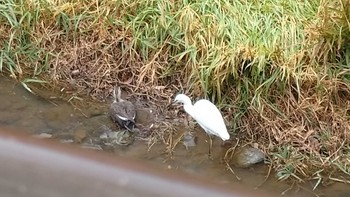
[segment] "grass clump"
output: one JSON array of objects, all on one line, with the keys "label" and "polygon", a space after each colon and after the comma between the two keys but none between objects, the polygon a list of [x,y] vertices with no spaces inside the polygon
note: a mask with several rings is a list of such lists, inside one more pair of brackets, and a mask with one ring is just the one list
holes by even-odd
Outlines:
[{"label": "grass clump", "polygon": [[121,84],[129,88],[136,94],[158,99],[170,97],[180,89],[192,95],[208,97],[224,110],[234,132],[242,139],[242,143],[254,141],[267,153],[279,179],[295,179],[300,181],[306,178],[319,180],[339,172],[349,174],[347,162],[349,151],[349,90],[349,70],[350,6],[348,1],[342,0],[329,1],[317,0],[305,1],[273,0],[255,1],[172,1],[130,0],[114,1],[100,0],[91,2],[82,0],[72,1],[20,1],[6,0],[0,7],[0,37],[1,51],[0,68],[24,83],[48,81],[57,86],[69,86],[68,90],[73,94],[87,94],[98,100],[104,100],[111,92],[114,84]]}]

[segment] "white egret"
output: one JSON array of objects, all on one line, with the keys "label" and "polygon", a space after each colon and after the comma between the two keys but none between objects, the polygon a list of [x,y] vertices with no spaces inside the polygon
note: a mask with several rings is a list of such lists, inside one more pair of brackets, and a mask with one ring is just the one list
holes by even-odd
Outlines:
[{"label": "white egret", "polygon": [[220,112],[216,106],[208,100],[202,99],[198,101],[193,105],[189,97],[183,94],[179,94],[175,97],[174,102],[182,103],[185,111],[198,122],[198,123],[205,131],[209,136],[209,156],[211,159],[212,141],[212,135],[218,136],[224,141],[229,140],[230,136],[228,132],[222,116]]},{"label": "white egret", "polygon": [[110,106],[110,108],[109,113],[114,122],[117,122],[120,126],[124,127],[130,131],[134,128],[135,124],[135,120],[136,114],[135,106],[129,101],[123,100],[121,97],[121,91],[119,86],[116,94],[116,86],[113,91],[113,98],[114,98],[113,102]]}]

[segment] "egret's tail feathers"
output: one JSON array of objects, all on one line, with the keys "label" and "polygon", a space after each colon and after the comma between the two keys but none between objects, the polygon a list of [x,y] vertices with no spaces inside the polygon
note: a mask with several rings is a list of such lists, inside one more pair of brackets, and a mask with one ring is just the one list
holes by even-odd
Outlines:
[{"label": "egret's tail feathers", "polygon": [[230,138],[230,136],[228,132],[226,130],[226,132],[221,134],[220,137],[221,137],[223,141],[229,140]]}]

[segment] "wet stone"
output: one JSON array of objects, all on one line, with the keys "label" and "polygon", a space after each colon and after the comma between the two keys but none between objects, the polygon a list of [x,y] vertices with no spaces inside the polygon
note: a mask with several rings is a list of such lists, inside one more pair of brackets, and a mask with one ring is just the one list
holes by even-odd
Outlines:
[{"label": "wet stone", "polygon": [[3,125],[9,125],[14,124],[20,122],[23,118],[23,116],[19,113],[12,112],[8,112],[6,113],[0,113],[0,124]]},{"label": "wet stone", "polygon": [[132,130],[136,135],[136,137],[141,138],[145,138],[149,137],[152,131],[151,128],[152,130],[152,126],[150,127],[144,127],[141,125],[137,125],[137,128],[135,128]]},{"label": "wet stone", "polygon": [[233,164],[237,167],[243,168],[247,168],[253,165],[261,162],[264,161],[265,155],[262,151],[256,148],[249,146],[244,146],[246,147],[239,148],[234,155],[232,159]]},{"label": "wet stone", "polygon": [[119,145],[126,146],[127,146],[134,142],[135,138],[135,134],[127,130],[113,131],[108,127],[106,125],[102,125],[100,129],[102,131],[100,137],[101,140],[103,140],[104,145],[111,146]]},{"label": "wet stone", "polygon": [[104,115],[106,115],[106,112],[104,110],[106,109],[96,106],[92,106],[86,111],[85,112],[88,117],[90,117]]},{"label": "wet stone", "polygon": [[140,124],[146,127],[149,126],[154,123],[154,110],[153,110],[149,108],[140,108],[135,110],[137,115],[136,114],[135,120],[137,124]]},{"label": "wet stone", "polygon": [[[28,116],[28,118],[17,122],[16,125],[16,127],[23,129],[33,134],[48,133],[47,131],[51,130],[49,129],[41,129],[44,128],[46,125],[46,123],[40,120],[35,118],[35,116],[31,115],[33,116]],[[48,132],[51,133],[53,132]]]},{"label": "wet stone", "polygon": [[41,134],[33,135],[33,136],[37,138],[43,139],[52,138],[53,135],[48,133],[39,133]]},{"label": "wet stone", "polygon": [[122,131],[118,131],[110,133],[109,138],[111,139],[111,143],[114,144],[126,146],[130,145],[134,140],[135,139],[133,133],[132,133],[127,130],[120,130]]},{"label": "wet stone", "polygon": [[87,136],[87,131],[82,129],[78,129],[73,132],[74,138],[74,142],[78,143],[82,143],[83,141]]},{"label": "wet stone", "polygon": [[46,110],[41,112],[40,115],[44,122],[51,128],[57,130],[62,129],[62,124],[63,122],[67,123],[71,123],[72,118],[74,118],[74,115],[71,113],[67,113],[67,109],[62,107],[54,107],[50,109],[48,109]]},{"label": "wet stone", "polygon": [[74,142],[74,140],[72,139],[60,139],[60,142],[64,144],[69,144]]},{"label": "wet stone", "polygon": [[186,132],[183,137],[183,143],[187,150],[189,148],[187,147],[192,147],[196,146],[196,138],[197,137],[193,136],[193,134]]},{"label": "wet stone", "polygon": [[151,133],[151,131],[154,125],[155,121],[155,117],[154,110],[153,110],[150,108],[137,108],[136,111],[136,115],[137,113],[135,120],[136,124],[136,128],[133,129],[133,130],[137,136],[137,137],[144,138],[148,137]]},{"label": "wet stone", "polygon": [[85,149],[97,150],[102,151],[103,149],[100,145],[96,144],[91,141],[87,142],[82,143],[80,147],[84,148]]},{"label": "wet stone", "polygon": [[99,127],[98,132],[101,133],[100,138],[101,139],[108,139],[108,138],[110,134],[111,133],[113,132],[111,128],[110,128],[106,125],[101,125],[103,126]]}]

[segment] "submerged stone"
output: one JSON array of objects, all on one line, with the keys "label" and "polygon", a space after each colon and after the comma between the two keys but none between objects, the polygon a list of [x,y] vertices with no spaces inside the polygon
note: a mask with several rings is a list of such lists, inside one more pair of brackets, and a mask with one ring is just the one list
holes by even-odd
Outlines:
[{"label": "submerged stone", "polygon": [[60,139],[60,142],[64,144],[69,144],[74,142],[74,140],[72,139]]},{"label": "submerged stone", "polygon": [[154,123],[154,111],[152,109],[148,108],[138,108],[136,109],[137,115],[135,121],[139,124],[141,124],[145,126],[148,126]]},{"label": "submerged stone", "polygon": [[34,135],[32,136],[42,139],[52,138],[54,136],[52,134],[46,133],[39,133],[41,134]]},{"label": "submerged stone", "polygon": [[244,168],[246,168],[258,163],[264,161],[265,155],[262,151],[256,148],[249,146],[244,146],[246,147],[239,148],[234,155],[232,159],[233,164],[237,167]]},{"label": "submerged stone", "polygon": [[73,132],[74,137],[74,141],[77,143],[82,143],[83,141],[87,136],[87,131],[83,129],[78,129]]},{"label": "submerged stone", "polygon": [[119,131],[110,133],[109,138],[111,139],[111,143],[114,144],[127,146],[131,144],[134,140],[135,139],[133,133],[127,130],[123,130]]},{"label": "submerged stone", "polygon": [[81,144],[81,147],[85,149],[99,150],[99,151],[103,150],[101,146],[97,144],[94,144],[90,142],[86,142],[86,143]]},{"label": "submerged stone", "polygon": [[113,131],[108,127],[104,125],[101,127],[102,133],[99,138],[105,141],[104,144],[110,146],[120,145],[127,146],[131,144],[135,139],[135,135],[131,132],[125,129],[123,130],[117,131]]},{"label": "submerged stone", "polygon": [[187,150],[189,146],[190,147],[193,147],[197,145],[196,142],[196,137],[191,134],[192,133],[186,132],[183,137],[183,143]]}]

